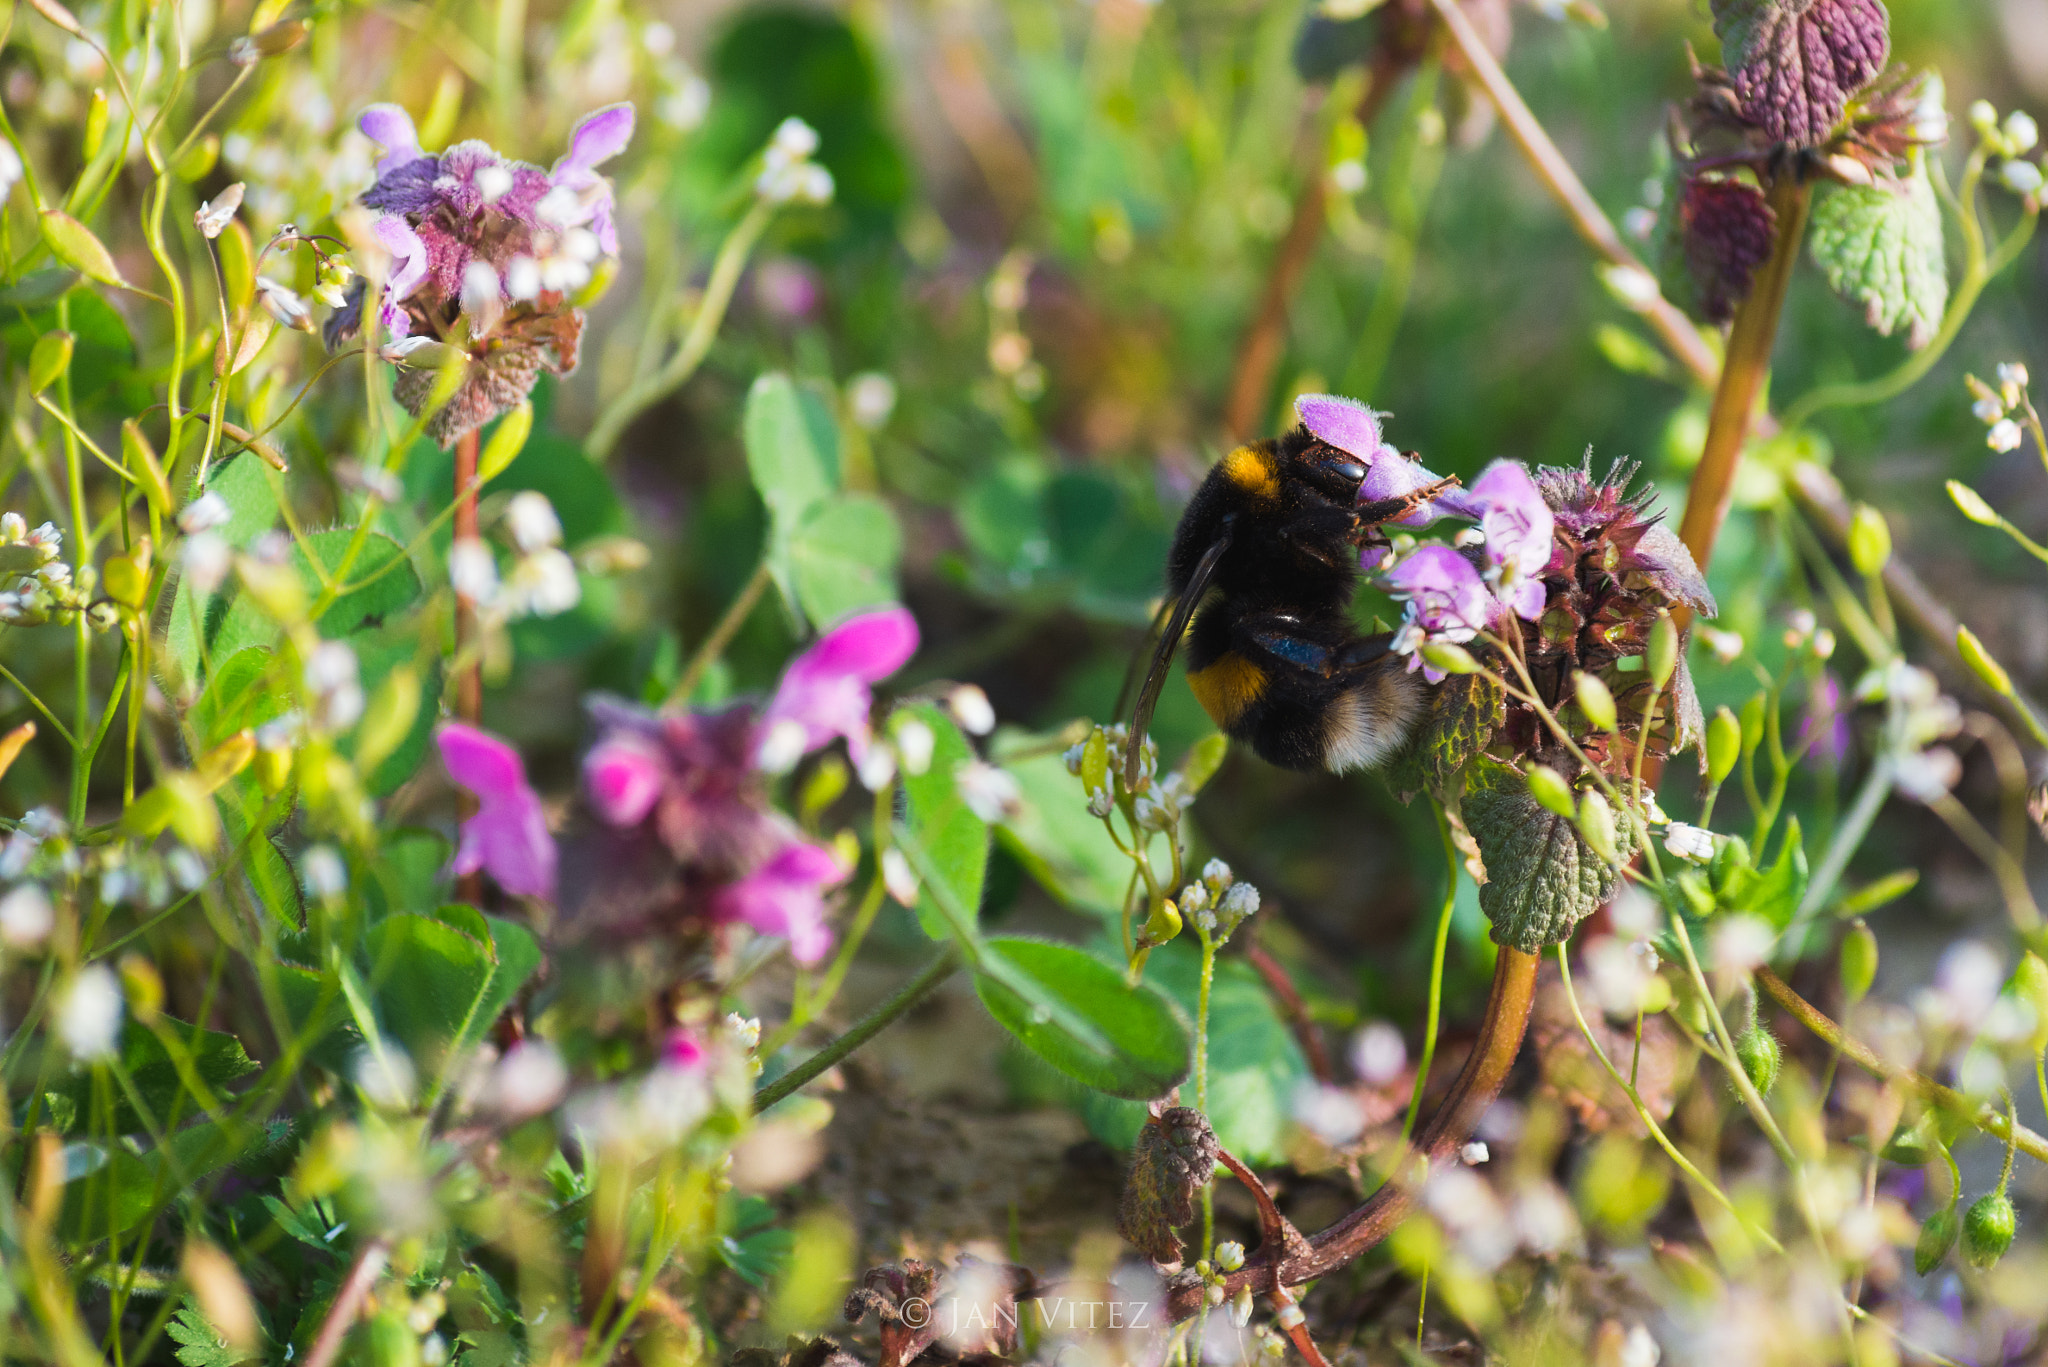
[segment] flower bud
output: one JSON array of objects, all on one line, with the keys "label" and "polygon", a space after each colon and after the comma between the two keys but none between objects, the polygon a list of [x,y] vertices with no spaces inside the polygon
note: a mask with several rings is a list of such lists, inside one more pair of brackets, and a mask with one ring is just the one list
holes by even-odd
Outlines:
[{"label": "flower bud", "polygon": [[1735,1039],[1735,1050],[1738,1063],[1760,1096],[1768,1096],[1778,1077],[1782,1057],[1779,1044],[1769,1030],[1759,1024],[1753,1023]]},{"label": "flower bud", "polygon": [[1981,1270],[1995,1265],[2012,1244],[2016,1230],[2016,1213],[2008,1195],[2001,1189],[1978,1198],[1967,1211],[1962,1222],[1961,1239],[1964,1251],[1970,1262]]},{"label": "flower bud", "polygon": [[1972,521],[1984,526],[1998,526],[2002,520],[1999,515],[1979,493],[1959,481],[1951,479],[1946,484],[1948,493],[1961,512]]},{"label": "flower bud", "polygon": [[1719,785],[1731,774],[1740,757],[1742,736],[1740,723],[1727,707],[1721,706],[1709,721],[1706,734],[1707,777],[1711,783]]},{"label": "flower bud", "polygon": [[1583,671],[1575,671],[1574,683],[1577,702],[1588,722],[1596,731],[1611,732],[1617,728],[1617,710],[1612,694],[1600,679]]},{"label": "flower bud", "polygon": [[1672,677],[1678,661],[1679,641],[1677,625],[1668,614],[1661,614],[1652,628],[1647,655],[1646,664],[1650,680],[1657,689],[1662,690]]},{"label": "flower bud", "polygon": [[31,349],[28,370],[31,395],[39,394],[48,388],[69,369],[75,346],[75,337],[70,331],[56,330],[44,334],[37,338]]},{"label": "flower bud", "polygon": [[1180,912],[1171,898],[1161,900],[1148,917],[1143,928],[1143,943],[1149,946],[1165,944],[1178,936],[1184,927]]},{"label": "flower bud", "polygon": [[1880,511],[1870,505],[1860,503],[1854,508],[1847,538],[1849,556],[1858,573],[1868,577],[1880,574],[1892,554],[1892,540],[1888,524]]},{"label": "flower bud", "polygon": [[2036,952],[2028,951],[2022,958],[2013,975],[2013,985],[2016,995],[2032,1009],[2035,1021],[2034,1030],[2028,1042],[2033,1051],[2038,1054],[2048,1045],[2048,964]]},{"label": "flower bud", "polygon": [[1955,1245],[1960,1229],[1960,1222],[1954,1205],[1949,1205],[1930,1216],[1923,1222],[1914,1253],[1914,1265],[1917,1274],[1924,1277],[1941,1264]]},{"label": "flower bud", "polygon": [[1763,740],[1767,722],[1767,696],[1760,692],[1744,703],[1739,715],[1741,730],[1741,749],[1745,757],[1753,753]]},{"label": "flower bud", "polygon": [[1481,665],[1463,646],[1443,641],[1428,641],[1421,648],[1421,653],[1426,663],[1446,674],[1461,675],[1481,672]]},{"label": "flower bud", "polygon": [[1852,1006],[1864,998],[1874,983],[1879,958],[1877,938],[1864,921],[1858,919],[1851,924],[1841,947],[1838,970],[1845,1003]]}]

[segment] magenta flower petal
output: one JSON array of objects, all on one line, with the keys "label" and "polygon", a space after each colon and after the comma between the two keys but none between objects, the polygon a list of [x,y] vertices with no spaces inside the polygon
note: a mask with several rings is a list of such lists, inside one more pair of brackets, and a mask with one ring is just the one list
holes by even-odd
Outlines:
[{"label": "magenta flower petal", "polygon": [[662,1046],[660,1061],[662,1066],[687,1072],[699,1072],[705,1069],[708,1059],[708,1051],[694,1032],[679,1027],[668,1032]]},{"label": "magenta flower petal", "polygon": [[[1404,496],[1436,482],[1440,477],[1415,461],[1408,459],[1387,446],[1379,457],[1369,464],[1358,494],[1358,503],[1368,503]],[[1447,513],[1458,513],[1460,509],[1450,506],[1449,494],[1419,505],[1412,514],[1396,520],[1396,525],[1412,528],[1427,527]]]},{"label": "magenta flower petal", "polygon": [[538,796],[527,783],[522,760],[512,746],[482,730],[458,722],[445,724],[435,733],[444,764],[452,779],[478,797],[478,812],[463,823],[452,869],[458,874],[486,871],[505,891],[520,895],[553,897],[557,854]]},{"label": "magenta flower petal", "polygon": [[597,166],[622,152],[630,141],[635,125],[635,109],[630,103],[617,103],[594,111],[581,120],[571,134],[569,150],[550,170],[557,184],[566,183],[562,173],[589,173]]},{"label": "magenta flower petal", "polygon": [[817,963],[830,951],[832,935],[825,923],[824,889],[843,880],[848,872],[828,847],[793,841],[785,845],[753,873],[718,890],[712,897],[712,914],[718,921],[747,923],[758,932],[790,940],[792,957],[801,964]]},{"label": "magenta flower petal", "polygon": [[1445,545],[1431,544],[1422,546],[1399,562],[1386,576],[1390,591],[1409,600],[1409,617],[1432,637],[1458,643],[1470,640],[1487,626],[1493,613],[1493,599],[1476,570],[1460,553]]},{"label": "magenta flower petal", "polygon": [[586,755],[583,770],[586,792],[593,808],[606,823],[623,828],[640,824],[663,794],[668,775],[667,767],[655,746],[633,738],[611,738],[600,742]]},{"label": "magenta flower petal", "polygon": [[1509,580],[1540,575],[1551,557],[1555,521],[1553,513],[1526,468],[1519,462],[1500,460],[1491,465],[1470,488],[1471,499],[1481,508],[1480,522],[1486,537],[1486,550],[1489,560],[1507,572]]},{"label": "magenta flower petal", "polygon": [[1310,433],[1327,444],[1371,463],[1385,446],[1379,421],[1379,415],[1362,403],[1336,395],[1312,394],[1298,396],[1294,403],[1297,416]]},{"label": "magenta flower petal", "polygon": [[376,165],[376,175],[381,178],[392,171],[419,159],[424,155],[412,120],[405,110],[396,104],[380,103],[368,106],[359,117],[358,127],[364,134],[383,148],[386,153]]},{"label": "magenta flower petal", "polygon": [[905,608],[890,607],[857,615],[827,632],[789,666],[760,721],[763,745],[788,723],[802,728],[804,753],[819,748],[835,737],[844,737],[857,752],[865,746],[868,736],[868,714],[872,704],[870,685],[896,672],[916,652],[919,636],[915,620]]}]

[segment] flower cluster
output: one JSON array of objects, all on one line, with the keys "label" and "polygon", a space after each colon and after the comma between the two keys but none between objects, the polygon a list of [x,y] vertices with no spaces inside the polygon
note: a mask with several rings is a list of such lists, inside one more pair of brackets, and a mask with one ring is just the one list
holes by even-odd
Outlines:
[{"label": "flower cluster", "polygon": [[1973,375],[1965,378],[1973,398],[1972,414],[1987,425],[1986,444],[1994,451],[2002,453],[2017,449],[2022,443],[2026,425],[2039,422],[2027,393],[2031,375],[2024,364],[2015,362],[1998,365],[1996,372],[1997,386],[1988,385]]},{"label": "flower cluster", "polygon": [[575,563],[561,547],[562,527],[549,500],[537,491],[521,491],[506,505],[502,524],[518,554],[510,573],[501,580],[495,555],[482,539],[464,537],[453,542],[449,556],[450,583],[491,623],[498,624],[525,616],[553,617],[576,606],[582,596]]},{"label": "flower cluster", "polygon": [[[396,105],[374,105],[359,120],[363,132],[385,150],[362,204],[381,212],[371,231],[391,257],[376,310],[384,355],[398,362],[432,355],[435,341],[460,348],[468,370],[452,398],[428,419],[427,432],[445,446],[526,398],[541,371],[564,375],[576,365],[583,316],[576,305],[596,280],[600,263],[618,255],[613,192],[598,166],[623,151],[634,129],[633,107],[620,103],[589,114],[573,131],[568,152],[549,170],[505,158],[481,141],[461,142],[436,155],[422,150],[411,118]],[[423,367],[399,371],[397,397],[418,416],[435,388],[434,370]],[[330,347],[361,329],[365,291],[360,281],[326,328]]]},{"label": "flower cluster", "polygon": [[767,706],[654,712],[615,698],[599,697],[589,704],[600,735],[583,762],[584,795],[591,812],[620,845],[601,841],[609,859],[642,858],[657,849],[674,870],[673,885],[652,904],[607,914],[638,920],[669,920],[677,913],[719,924],[738,922],[788,940],[799,963],[815,963],[831,948],[824,894],[851,872],[839,850],[808,841],[766,802],[766,779],[794,767],[803,756],[842,738],[864,784],[878,791],[892,780],[898,763],[920,771],[931,759],[929,728],[902,726],[893,744],[873,734],[871,686],[901,669],[918,647],[918,630],[908,611],[890,607],[856,616],[828,632],[790,664]]},{"label": "flower cluster", "polygon": [[1996,110],[1988,101],[1977,100],[1969,108],[1969,119],[1987,153],[1999,159],[1995,177],[2007,190],[2027,201],[2031,213],[2039,208],[2044,184],[2044,162],[2028,159],[2040,140],[2038,123],[2024,111],[2013,111],[2001,121]]},{"label": "flower cluster", "polygon": [[85,610],[90,602],[90,568],[75,580],[72,567],[58,559],[63,536],[53,523],[45,522],[31,530],[22,516],[11,511],[0,516],[0,582],[8,586],[0,592],[0,623],[12,625],[39,625],[49,622],[56,613]]}]

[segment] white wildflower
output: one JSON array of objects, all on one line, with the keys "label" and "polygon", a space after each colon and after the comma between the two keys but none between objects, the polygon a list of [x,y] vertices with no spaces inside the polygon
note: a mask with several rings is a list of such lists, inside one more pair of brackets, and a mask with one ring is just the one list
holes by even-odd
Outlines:
[{"label": "white wildflower", "polygon": [[880,865],[884,884],[890,896],[903,906],[914,907],[918,899],[920,880],[901,851],[892,846],[883,852]]},{"label": "white wildflower", "polygon": [[182,544],[180,559],[185,582],[201,595],[210,594],[220,587],[231,569],[233,552],[227,541],[217,533],[207,531],[188,537]]},{"label": "white wildflower", "polygon": [[1665,835],[1665,846],[1673,856],[1697,862],[1702,862],[1712,858],[1715,851],[1715,839],[1711,831],[1680,822],[1671,822]]},{"label": "white wildflower", "polygon": [[222,495],[213,490],[208,490],[186,505],[177,515],[177,521],[181,530],[188,534],[196,534],[215,529],[228,523],[232,517],[232,510]]},{"label": "white wildflower", "polygon": [[57,1033],[74,1058],[83,1062],[109,1057],[115,1052],[124,1010],[122,993],[116,975],[102,963],[93,963],[79,970],[56,1008],[55,1023]]},{"label": "white wildflower", "polygon": [[514,1045],[497,1064],[492,1073],[486,1093],[490,1107],[506,1119],[521,1119],[550,1110],[560,1101],[568,1086],[569,1072],[559,1052],[548,1040],[529,1038]]},{"label": "white wildflower", "polygon": [[296,292],[266,276],[257,276],[255,284],[258,297],[263,306],[278,323],[289,328],[310,332],[315,329],[310,309]]},{"label": "white wildflower", "polygon": [[865,430],[873,431],[882,427],[893,412],[898,397],[896,384],[890,376],[879,372],[869,371],[856,375],[848,381],[846,392],[849,410],[855,424]]},{"label": "white wildflower", "polygon": [[306,891],[316,899],[328,901],[340,898],[346,890],[348,879],[346,864],[337,851],[328,845],[318,844],[308,848],[301,858],[301,874]]},{"label": "white wildflower", "polygon": [[326,730],[344,730],[360,717],[364,703],[356,655],[349,646],[339,641],[322,641],[305,662],[305,684],[315,703],[315,718]]},{"label": "white wildflower", "polygon": [[994,729],[996,719],[994,711],[984,691],[973,684],[963,684],[952,690],[947,697],[948,708],[964,730],[975,736],[986,735]]},{"label": "white wildflower", "polygon": [[560,544],[563,534],[560,522],[549,500],[543,494],[529,490],[516,494],[507,506],[504,516],[507,529],[520,550],[529,553]]},{"label": "white wildflower", "polygon": [[547,547],[525,556],[516,562],[505,586],[508,601],[516,610],[542,617],[552,617],[575,607],[580,600],[581,588],[574,561],[560,548]]},{"label": "white wildflower", "polygon": [[13,949],[30,949],[42,944],[54,926],[54,909],[46,892],[38,884],[24,884],[15,888],[0,899],[0,942]]},{"label": "white wildflower", "polygon": [[1405,1069],[1407,1061],[1405,1042],[1399,1029],[1387,1021],[1375,1020],[1362,1027],[1352,1039],[1350,1057],[1355,1074],[1362,1082],[1377,1087],[1391,1083],[1400,1077]]},{"label": "white wildflower", "polygon": [[2021,444],[2023,433],[2018,423],[2009,418],[2004,418],[1993,424],[1987,433],[1986,443],[1993,451],[2002,453],[2014,450]]},{"label": "white wildflower", "polygon": [[955,775],[956,786],[962,798],[973,812],[985,822],[994,823],[1002,821],[1015,813],[1021,805],[1022,797],[1021,789],[1016,779],[1006,771],[978,759],[961,765]]},{"label": "white wildflower", "polygon": [[802,723],[790,718],[783,718],[771,724],[758,747],[755,760],[756,766],[764,772],[774,774],[786,773],[793,769],[806,751],[808,738],[806,729]]},{"label": "white wildflower", "polygon": [[935,736],[929,725],[914,717],[907,716],[895,724],[893,736],[904,773],[914,776],[923,774],[929,767],[935,744]]},{"label": "white wildflower", "polygon": [[490,605],[495,599],[499,589],[499,579],[495,558],[490,549],[479,537],[462,537],[455,540],[451,546],[448,561],[450,583],[459,595],[480,606]]},{"label": "white wildflower", "polygon": [[231,184],[213,199],[202,204],[195,214],[195,223],[204,237],[210,240],[217,239],[233,219],[242,204],[245,191],[245,183],[238,181]]}]

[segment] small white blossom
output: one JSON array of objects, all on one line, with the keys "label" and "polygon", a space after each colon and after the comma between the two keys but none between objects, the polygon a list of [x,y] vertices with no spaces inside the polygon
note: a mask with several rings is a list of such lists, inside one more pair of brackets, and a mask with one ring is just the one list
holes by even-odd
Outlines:
[{"label": "small white blossom", "polygon": [[1296,1123],[1332,1147],[1341,1148],[1353,1142],[1364,1132],[1366,1119],[1358,1100],[1343,1088],[1305,1081],[1296,1093],[1291,1110]]},{"label": "small white blossom", "polygon": [[2018,362],[2000,363],[1996,369],[1996,377],[2002,387],[2010,387],[2016,390],[2024,390],[2030,385],[2030,374],[2025,364]]},{"label": "small white blossom", "polygon": [[568,1070],[558,1050],[545,1039],[529,1038],[514,1045],[497,1064],[492,1073],[486,1093],[490,1107],[507,1119],[523,1119],[552,1109],[565,1094],[569,1079]]},{"label": "small white blossom", "polygon": [[310,309],[296,292],[266,276],[257,276],[255,283],[258,298],[262,305],[279,324],[289,328],[309,332],[315,329]]},{"label": "small white blossom", "polygon": [[399,1110],[410,1106],[417,1090],[417,1073],[408,1055],[387,1042],[382,1047],[362,1050],[355,1058],[353,1070],[355,1084],[371,1104],[384,1109]]},{"label": "small white blossom", "polygon": [[918,899],[920,882],[903,853],[892,846],[883,852],[880,865],[885,887],[891,897],[903,906],[914,907]]},{"label": "small white blossom", "polygon": [[1242,1244],[1235,1241],[1222,1241],[1215,1246],[1213,1261],[1216,1267],[1225,1273],[1234,1272],[1243,1267],[1246,1251]]},{"label": "small white blossom", "polygon": [[356,656],[350,646],[338,641],[323,641],[309,656],[305,665],[305,682],[316,703],[316,720],[329,730],[344,730],[360,717],[364,703]]},{"label": "small white blossom", "polygon": [[2032,162],[2023,160],[2007,160],[2000,164],[1998,171],[1999,180],[2008,191],[2020,196],[2032,196],[2040,192],[2044,183],[2044,175],[2041,167]]},{"label": "small white blossom", "polygon": [[708,112],[711,100],[710,85],[699,76],[692,75],[671,91],[662,96],[656,104],[657,116],[678,131],[688,132],[700,126]]},{"label": "small white blossom", "polygon": [[1006,771],[978,759],[960,766],[955,775],[956,786],[962,798],[973,812],[985,822],[994,823],[1005,820],[1017,811],[1022,801],[1021,789],[1016,779]]},{"label": "small white blossom", "polygon": [[530,490],[520,492],[511,499],[504,514],[506,526],[514,541],[522,551],[530,553],[545,548],[559,545],[562,539],[562,526],[546,495]]},{"label": "small white blossom", "polygon": [[450,582],[458,594],[477,605],[490,605],[495,599],[499,589],[499,579],[495,558],[490,549],[479,537],[463,537],[455,540],[451,546],[448,561]]},{"label": "small white blossom", "polygon": [[1986,396],[1975,401],[1972,406],[1972,414],[1985,424],[1994,424],[2005,415],[2006,409],[2004,403],[1996,396]]},{"label": "small white blossom", "polygon": [[1665,847],[1673,856],[1697,862],[1703,862],[1713,857],[1715,850],[1715,840],[1712,832],[1682,822],[1671,822],[1666,832]]},{"label": "small white blossom", "polygon": [[1234,875],[1228,864],[1219,858],[1213,858],[1206,862],[1201,872],[1201,876],[1204,882],[1210,884],[1212,888],[1220,890],[1229,888],[1234,881]]},{"label": "small white blossom", "polygon": [[24,884],[15,888],[0,899],[0,942],[13,949],[30,949],[42,944],[54,926],[54,909],[46,892],[37,884]]},{"label": "small white blossom", "polygon": [[521,558],[515,565],[505,584],[507,600],[517,610],[543,617],[555,616],[576,606],[581,596],[581,588],[574,561],[560,548],[547,547]]},{"label": "small white blossom", "polygon": [[536,298],[542,290],[542,279],[539,263],[531,256],[520,254],[514,256],[508,264],[504,282],[507,295],[515,301],[527,301]]},{"label": "small white blossom", "polygon": [[1986,444],[1994,451],[2003,453],[2016,449],[2021,444],[2023,433],[2018,423],[2009,418],[2002,419],[1991,426],[1986,437]]},{"label": "small white blossom", "polygon": [[1711,958],[1715,968],[1733,973],[1747,974],[1765,961],[1776,939],[1776,933],[1770,925],[1759,917],[1747,914],[1736,914],[1723,919],[1714,932],[1711,949]]},{"label": "small white blossom", "polygon": [[11,192],[12,188],[23,176],[24,165],[11,143],[0,139],[0,202],[4,202]]},{"label": "small white blossom", "polygon": [[222,495],[213,490],[208,490],[181,509],[177,516],[178,525],[186,534],[196,534],[214,529],[226,524],[232,519],[232,510]]},{"label": "small white blossom", "polygon": [[871,743],[855,758],[857,779],[868,792],[880,792],[892,782],[897,772],[897,755],[893,746],[883,743]]},{"label": "small white blossom", "polygon": [[947,697],[948,708],[964,730],[975,736],[988,735],[994,728],[997,718],[984,690],[972,684],[963,684],[952,690]]},{"label": "small white blossom", "polygon": [[1475,1140],[1467,1143],[1460,1150],[1460,1161],[1469,1167],[1484,1164],[1490,1160],[1490,1149],[1484,1141]]},{"label": "small white blossom", "polygon": [[55,1023],[57,1034],[75,1059],[86,1062],[109,1057],[115,1052],[124,1010],[122,993],[116,975],[102,963],[92,963],[78,972],[56,1008]]},{"label": "small white blossom", "polygon": [[200,594],[210,594],[221,586],[231,569],[233,552],[226,540],[216,533],[208,531],[189,537],[181,544],[180,561],[185,581]]},{"label": "small white blossom", "polygon": [[1894,784],[1904,796],[1924,804],[1933,803],[1952,790],[1961,777],[1961,762],[1953,751],[1942,745],[1898,756],[1893,762]]},{"label": "small white blossom", "polygon": [[510,169],[499,163],[481,168],[474,177],[475,187],[483,201],[488,204],[494,203],[513,188],[516,179]]},{"label": "small white blossom", "polygon": [[791,160],[799,160],[813,156],[820,146],[820,138],[815,129],[800,117],[789,116],[777,127],[771,139],[769,155],[779,155]]},{"label": "small white blossom", "polygon": [[1233,925],[1255,914],[1260,909],[1260,894],[1254,885],[1237,881],[1226,891],[1218,905],[1219,917]]},{"label": "small white blossom", "polygon": [[207,871],[205,863],[197,853],[188,847],[181,845],[171,851],[165,861],[166,870],[173,884],[181,893],[192,893],[207,882]]},{"label": "small white blossom", "polygon": [[935,735],[929,726],[921,720],[906,716],[894,726],[893,736],[904,773],[914,776],[923,774],[929,767],[935,744]]},{"label": "small white blossom", "polygon": [[1354,1072],[1361,1081],[1375,1087],[1384,1086],[1398,1079],[1406,1068],[1407,1058],[1405,1043],[1400,1030],[1390,1022],[1378,1020],[1369,1023],[1357,1032],[1351,1043],[1350,1058]]},{"label": "small white blossom", "polygon": [[846,392],[849,410],[856,425],[870,431],[881,429],[892,413],[897,401],[897,387],[891,376],[878,372],[870,371],[856,375],[848,381]]},{"label": "small white blossom", "polygon": [[2012,156],[2021,156],[2031,150],[2039,141],[2039,131],[2035,120],[2023,111],[2015,110],[2008,115],[2001,129],[2008,153]]},{"label": "small white blossom", "polygon": [[242,204],[245,191],[245,183],[238,181],[227,187],[213,199],[202,204],[195,214],[195,223],[204,237],[210,240],[217,239],[233,219]]},{"label": "small white blossom", "polygon": [[791,771],[806,752],[807,732],[802,723],[790,718],[783,718],[772,724],[763,738],[756,752],[756,766],[765,773],[779,774]]},{"label": "small white blossom", "polygon": [[326,901],[340,898],[346,891],[348,879],[346,864],[338,853],[330,846],[321,844],[309,847],[303,854],[301,862],[301,874],[307,892],[317,899]]}]

